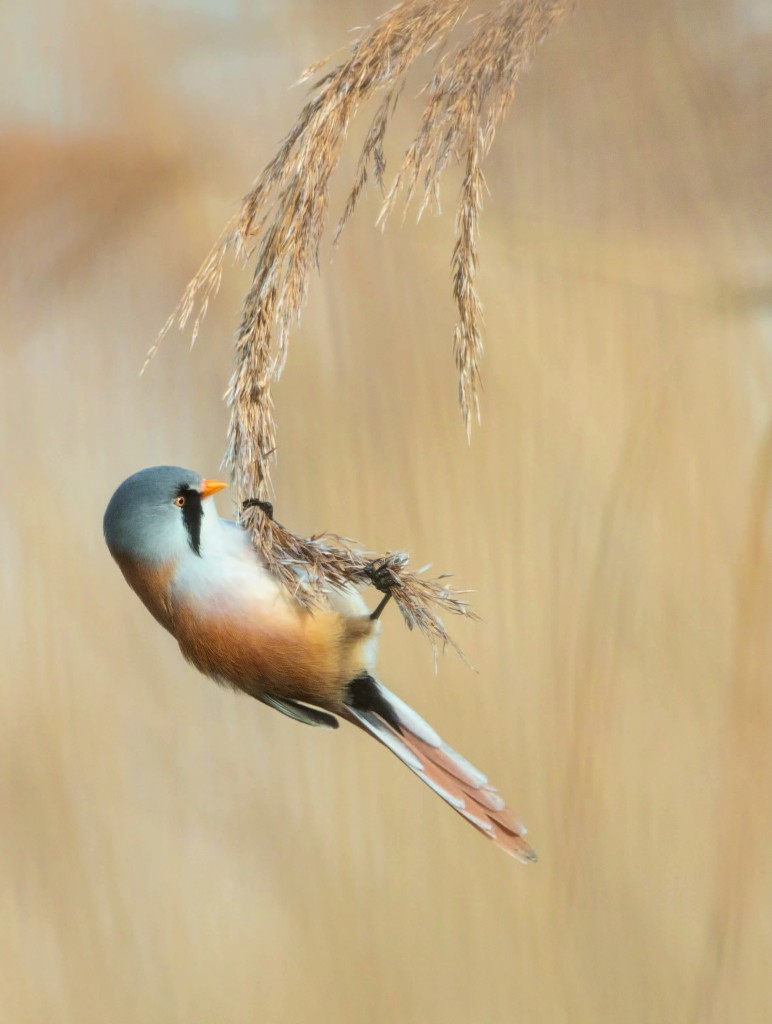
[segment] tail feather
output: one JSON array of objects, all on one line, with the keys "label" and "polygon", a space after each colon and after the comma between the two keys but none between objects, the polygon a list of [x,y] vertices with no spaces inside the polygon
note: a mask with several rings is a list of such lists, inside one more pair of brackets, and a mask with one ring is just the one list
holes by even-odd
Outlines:
[{"label": "tail feather", "polygon": [[506,852],[523,862],[536,861],[536,853],[523,837],[527,830],[515,817],[495,788],[489,784],[486,776],[441,740],[438,734],[413,710],[381,684],[368,678],[357,682],[346,704],[350,719],[385,745],[433,790],[464,818]]}]

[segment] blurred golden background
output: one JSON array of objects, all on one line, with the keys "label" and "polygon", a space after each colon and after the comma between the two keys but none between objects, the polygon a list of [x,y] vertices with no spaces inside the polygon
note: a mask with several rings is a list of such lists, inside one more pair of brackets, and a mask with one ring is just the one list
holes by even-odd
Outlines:
[{"label": "blurred golden background", "polygon": [[[299,533],[332,528],[377,549],[405,549],[472,588],[482,624],[452,623],[478,674],[447,654],[435,678],[426,641],[405,632],[393,608],[385,616],[380,675],[497,783],[528,824],[542,862],[526,869],[498,853],[378,746],[346,727],[335,735],[304,728],[198,676],[127,588],[101,540],[101,513],[116,484],[140,466],[173,461],[216,476],[228,417],[222,402],[245,274],[230,273],[194,350],[172,335],[145,377],[137,377],[145,352],[220,228],[297,113],[304,93],[287,89],[307,64],[340,46],[382,3],[244,0],[41,0],[0,6],[0,158],[2,487],[0,1019],[11,1024],[234,1024],[313,1021],[421,1024],[768,1022],[772,1017],[772,698],[771,153],[772,17],[762,0],[591,0],[541,49],[492,152],[482,226],[480,282],[486,313],[483,420],[468,448],[456,404],[449,269],[455,180],[446,185],[446,217],[373,230],[379,199],[371,194],[316,280],[277,395],[276,516]],[[408,89],[388,151],[393,168],[421,107]],[[344,167],[332,207],[341,208],[349,175]]]}]

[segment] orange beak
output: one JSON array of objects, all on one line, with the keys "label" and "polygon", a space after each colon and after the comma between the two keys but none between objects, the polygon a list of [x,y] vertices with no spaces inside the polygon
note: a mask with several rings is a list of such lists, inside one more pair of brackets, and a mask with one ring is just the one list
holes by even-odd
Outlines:
[{"label": "orange beak", "polygon": [[228,484],[217,480],[203,479],[200,493],[202,498],[207,498],[215,494],[228,486]]}]

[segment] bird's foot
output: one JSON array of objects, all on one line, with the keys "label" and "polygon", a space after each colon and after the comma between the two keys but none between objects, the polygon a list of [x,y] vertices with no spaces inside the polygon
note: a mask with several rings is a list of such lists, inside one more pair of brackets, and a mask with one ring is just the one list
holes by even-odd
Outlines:
[{"label": "bird's foot", "polygon": [[375,621],[379,619],[382,612],[391,598],[393,589],[398,582],[398,578],[392,569],[390,559],[386,558],[379,558],[370,563],[367,574],[370,581],[374,588],[380,591],[384,596],[370,616],[371,620]]},{"label": "bird's foot", "polygon": [[249,508],[256,507],[260,509],[264,512],[268,519],[273,520],[273,504],[268,501],[255,498],[250,498],[242,501],[242,510],[246,510]]},{"label": "bird's foot", "polygon": [[367,577],[374,588],[388,596],[390,596],[393,589],[398,582],[398,578],[391,565],[391,559],[387,557],[383,557],[372,561],[367,568]]}]

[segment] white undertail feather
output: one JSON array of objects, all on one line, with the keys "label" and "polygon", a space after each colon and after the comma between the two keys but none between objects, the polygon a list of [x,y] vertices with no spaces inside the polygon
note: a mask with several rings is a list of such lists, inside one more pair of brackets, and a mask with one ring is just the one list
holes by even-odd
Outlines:
[{"label": "white undertail feather", "polygon": [[537,860],[535,852],[523,837],[528,830],[513,815],[496,789],[488,783],[486,776],[443,742],[435,730],[407,705],[378,682],[377,688],[391,707],[400,723],[399,732],[373,710],[365,711],[348,706],[352,719],[387,747],[424,782],[461,815],[507,853],[524,863]]}]

